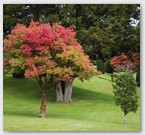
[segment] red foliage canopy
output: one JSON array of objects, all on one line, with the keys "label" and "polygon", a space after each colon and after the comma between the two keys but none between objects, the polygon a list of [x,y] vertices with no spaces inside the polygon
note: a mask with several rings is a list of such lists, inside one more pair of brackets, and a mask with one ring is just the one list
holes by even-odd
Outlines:
[{"label": "red foliage canopy", "polygon": [[120,71],[136,71],[137,67],[139,64],[139,53],[133,53],[132,56],[133,60],[131,61],[128,57],[127,55],[123,54],[119,56],[116,56],[110,60],[110,63],[115,70]]},{"label": "red foliage canopy", "polygon": [[8,35],[8,38],[4,40],[4,56],[6,63],[4,63],[5,67],[5,71],[6,70],[10,73],[16,72],[20,70],[25,70],[25,76],[28,77],[38,77],[44,75],[48,78],[51,74],[52,75],[58,80],[62,80],[66,81],[70,79],[71,77],[76,76],[80,78],[81,79],[88,79],[94,75],[96,71],[93,68],[88,56],[84,54],[84,52],[80,44],[76,41],[75,36],[76,34],[71,27],[69,28],[65,28],[60,25],[56,23],[51,26],[50,24],[40,24],[37,22],[31,21],[30,25],[27,27],[18,23],[16,26],[12,31],[10,35]]}]

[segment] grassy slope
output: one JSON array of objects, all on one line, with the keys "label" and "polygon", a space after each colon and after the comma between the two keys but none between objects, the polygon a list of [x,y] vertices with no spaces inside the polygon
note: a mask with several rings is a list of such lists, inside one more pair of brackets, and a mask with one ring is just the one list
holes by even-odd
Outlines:
[{"label": "grassy slope", "polygon": [[47,110],[47,117],[43,119],[38,117],[41,100],[41,92],[35,80],[29,78],[25,79],[15,79],[10,76],[4,76],[4,130],[7,131],[140,131],[140,110],[136,113],[129,113],[127,117],[127,123],[125,126],[123,123],[123,114],[120,108],[115,105],[113,100],[112,85],[109,74],[99,76],[102,78],[93,77],[89,82],[82,82],[76,79],[73,85],[74,86],[73,91],[73,98],[74,102],[72,104],[60,103],[55,103],[55,94],[54,90],[50,90],[48,95]]}]

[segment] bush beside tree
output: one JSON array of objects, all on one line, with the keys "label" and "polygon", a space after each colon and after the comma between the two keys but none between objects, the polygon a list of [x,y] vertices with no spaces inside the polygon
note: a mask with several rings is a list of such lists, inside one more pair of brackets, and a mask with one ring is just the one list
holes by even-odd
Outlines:
[{"label": "bush beside tree", "polygon": [[97,70],[102,72],[104,75],[105,71],[105,66],[104,62],[100,59],[98,59],[97,61],[96,59]]},{"label": "bush beside tree", "polygon": [[108,73],[113,73],[113,67],[111,65],[109,60],[108,59],[105,63],[105,72]]},{"label": "bush beside tree", "polygon": [[25,78],[25,74],[24,76],[25,72],[24,70],[20,70],[22,71],[17,71],[19,72],[12,73],[12,76],[15,78],[21,78],[19,79],[24,78]]}]

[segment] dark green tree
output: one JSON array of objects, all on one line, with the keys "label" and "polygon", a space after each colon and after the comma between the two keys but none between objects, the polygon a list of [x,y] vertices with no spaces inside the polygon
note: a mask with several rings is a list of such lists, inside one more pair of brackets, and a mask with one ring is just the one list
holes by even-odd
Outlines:
[{"label": "dark green tree", "polygon": [[112,65],[111,67],[110,61],[106,61],[105,64],[105,72],[109,73],[113,73],[113,70],[114,72]]},{"label": "dark green tree", "polygon": [[127,54],[129,51],[134,52],[139,52],[139,45],[140,47],[139,38],[139,30],[140,32],[139,22],[134,28],[133,23],[133,18],[139,20],[139,5],[131,4],[123,4],[119,5],[113,4],[112,5],[106,4],[97,4],[99,5],[92,4],[94,5],[90,4],[82,5],[77,4],[73,5],[60,5],[60,9],[61,13],[60,16],[61,24],[65,26],[74,26],[75,29],[77,33],[77,37],[78,41],[82,44],[85,51],[90,57],[90,58],[94,60],[97,59],[101,59],[104,61],[107,59],[109,59],[114,56],[123,53]]},{"label": "dark green tree", "polygon": [[101,71],[104,75],[105,71],[105,66],[104,62],[100,59],[96,60],[96,63],[95,63],[97,67],[97,71]]},{"label": "dark green tree", "polygon": [[132,74],[128,73],[123,73],[125,74],[118,75],[116,79],[114,85],[113,83],[113,88],[114,88],[113,92],[115,96],[115,104],[118,106],[120,106],[124,114],[124,124],[126,124],[126,115],[130,112],[136,112],[138,108],[138,102],[137,89],[137,85],[135,80]]},{"label": "dark green tree", "polygon": [[45,22],[44,20],[46,20],[50,23],[54,22],[58,22],[58,18],[59,13],[58,8],[56,4],[4,4],[3,7],[3,29],[4,37],[6,37],[6,35],[10,33],[11,29],[18,23],[24,24],[28,26],[32,18],[34,21],[38,21],[42,23],[46,23]]}]

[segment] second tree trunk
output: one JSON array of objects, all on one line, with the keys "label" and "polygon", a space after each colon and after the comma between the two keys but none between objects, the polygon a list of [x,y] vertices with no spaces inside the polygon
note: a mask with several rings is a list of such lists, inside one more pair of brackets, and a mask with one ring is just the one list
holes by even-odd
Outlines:
[{"label": "second tree trunk", "polygon": [[56,94],[57,102],[72,102],[72,84],[74,79],[73,79],[68,82],[59,82],[56,86]]}]

